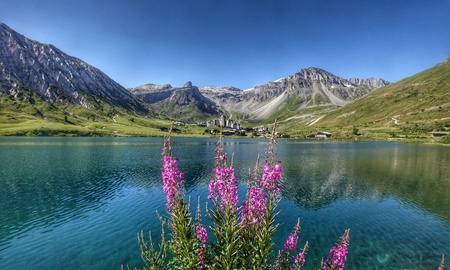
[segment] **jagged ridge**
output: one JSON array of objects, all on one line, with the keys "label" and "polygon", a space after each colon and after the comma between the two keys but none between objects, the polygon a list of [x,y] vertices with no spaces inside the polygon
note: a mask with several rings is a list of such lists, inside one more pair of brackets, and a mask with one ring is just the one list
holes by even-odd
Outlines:
[{"label": "jagged ridge", "polygon": [[[282,109],[289,103],[293,110],[298,110],[316,106],[343,106],[349,102],[370,92],[375,89],[390,84],[384,80],[376,78],[362,79],[353,78],[345,80],[319,68],[307,68],[300,71],[296,74],[243,91],[234,87],[216,87],[212,86],[188,87],[191,92],[195,90],[195,95],[196,107],[203,102],[207,102],[209,108],[216,108],[213,114],[236,112],[244,118],[251,120],[263,120],[269,118]],[[158,109],[163,110],[174,100],[174,96],[185,88],[174,88],[169,85],[159,85],[150,84],[130,89],[130,91],[149,104],[155,104]],[[176,101],[179,111],[166,110],[172,117],[183,117],[181,110],[185,112],[189,109],[179,109],[190,104],[184,102]],[[211,113],[201,108],[199,109],[206,113]]]},{"label": "jagged ridge", "polygon": [[246,91],[234,91],[226,90],[222,92],[214,92],[207,88],[200,87],[201,93],[217,103],[225,110],[238,112],[246,116],[250,119],[257,120],[267,119],[285,106],[290,102],[293,109],[297,110],[317,106],[331,105],[336,106],[342,106],[353,100],[366,94],[375,89],[390,84],[382,79],[373,78],[367,79],[343,79],[321,69],[315,68],[302,69],[302,70],[294,75],[261,85]]},{"label": "jagged ridge", "polygon": [[54,46],[33,41],[14,31],[4,24],[0,22],[0,86],[13,96],[18,94],[24,88],[37,92],[43,98],[52,102],[56,102],[67,99],[89,109],[98,108],[101,101],[112,106],[119,106],[131,111],[146,112],[146,107],[123,87],[96,68],[91,66],[79,59],[66,54]]}]

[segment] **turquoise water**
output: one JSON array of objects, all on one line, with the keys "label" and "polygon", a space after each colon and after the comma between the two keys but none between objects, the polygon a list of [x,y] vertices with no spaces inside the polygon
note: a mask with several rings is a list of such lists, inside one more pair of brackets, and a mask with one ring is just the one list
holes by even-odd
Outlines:
[{"label": "turquoise water", "polygon": [[[0,269],[119,269],[122,264],[138,267],[142,266],[136,234],[141,231],[154,231],[154,237],[158,236],[160,224],[155,212],[165,213],[165,198],[162,192],[160,174],[162,138],[41,138],[0,137]],[[313,269],[348,227],[351,231],[349,253],[346,269],[437,269],[442,255],[450,256],[450,148],[446,147],[380,142],[345,142],[280,140],[276,147],[277,158],[284,169],[283,198],[278,208],[281,212],[276,220],[281,222],[275,240],[277,247],[281,246],[299,216],[302,224],[299,247],[309,240],[310,251],[307,256],[307,269]],[[205,203],[216,139],[174,139],[173,152],[179,159],[180,169],[185,172],[188,195],[194,198],[200,197]],[[263,156],[266,148],[266,140],[225,139],[224,147],[229,154],[234,153],[234,164],[239,182],[245,183],[249,170],[253,168],[258,154]],[[244,197],[245,187],[241,184],[240,197]]]}]

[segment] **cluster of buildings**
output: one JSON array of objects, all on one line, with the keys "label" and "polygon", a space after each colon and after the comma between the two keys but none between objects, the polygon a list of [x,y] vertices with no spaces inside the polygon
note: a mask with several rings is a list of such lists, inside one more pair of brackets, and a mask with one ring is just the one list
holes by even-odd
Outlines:
[{"label": "cluster of buildings", "polygon": [[219,126],[217,127],[229,128],[235,130],[240,130],[241,128],[240,124],[230,119],[226,119],[224,115],[221,116],[221,117],[204,122],[198,123],[199,126],[214,127]]},{"label": "cluster of buildings", "polygon": [[[264,126],[257,127],[251,128],[247,128],[241,127],[241,125],[231,119],[226,119],[224,115],[219,116],[221,117],[204,122],[200,122],[196,124],[199,126],[208,127],[219,127],[223,129],[219,130],[215,129],[210,130],[211,134],[221,133],[224,135],[231,135],[240,134],[245,135],[246,132],[252,132],[258,134],[265,134],[269,133],[269,128]],[[306,138],[330,138],[333,134],[329,132],[323,131],[306,135]],[[283,138],[283,134],[277,134]]]},{"label": "cluster of buildings", "polygon": [[233,135],[237,134],[245,136],[246,132],[250,132],[262,134],[266,134],[269,133],[269,128],[264,126],[252,128],[244,128],[238,123],[230,119],[226,119],[223,114],[221,117],[204,122],[197,123],[198,126],[211,127],[220,127],[222,128],[221,132],[216,129],[210,130],[211,134],[216,134],[219,132],[225,135]]}]

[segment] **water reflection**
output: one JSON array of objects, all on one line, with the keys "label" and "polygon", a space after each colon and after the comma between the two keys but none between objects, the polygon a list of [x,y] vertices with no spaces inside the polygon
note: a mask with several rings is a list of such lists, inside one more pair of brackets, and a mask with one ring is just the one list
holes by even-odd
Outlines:
[{"label": "water reflection", "polygon": [[446,220],[450,222],[450,174],[446,173],[450,156],[450,149],[443,147],[399,147],[397,158],[393,157],[376,158],[359,160],[358,167],[367,167],[368,169],[361,172],[361,176],[368,183],[380,190],[394,194],[402,198],[413,202],[428,210],[441,216]]},{"label": "water reflection", "polygon": [[450,159],[450,149],[443,147],[436,147],[381,143],[348,144],[338,143],[330,143],[325,146],[312,144],[303,144],[298,147],[293,147],[278,145],[278,150],[283,152],[279,156],[287,157],[282,161],[285,169],[285,181],[283,185],[284,195],[307,209],[318,209],[327,205],[340,198],[367,198],[378,201],[387,195],[395,195],[407,200],[411,201],[449,221],[450,217],[450,174],[446,174],[446,168]]},{"label": "water reflection", "polygon": [[307,209],[318,209],[328,205],[340,198],[345,198],[368,197],[374,200],[379,200],[383,195],[375,189],[372,188],[362,181],[358,181],[353,177],[355,171],[359,171],[355,163],[359,155],[354,148],[348,145],[340,144],[329,144],[325,146],[316,144],[303,144],[296,147],[285,148],[291,152],[284,152],[288,159],[283,162],[285,170],[285,181],[283,184],[284,195]]}]

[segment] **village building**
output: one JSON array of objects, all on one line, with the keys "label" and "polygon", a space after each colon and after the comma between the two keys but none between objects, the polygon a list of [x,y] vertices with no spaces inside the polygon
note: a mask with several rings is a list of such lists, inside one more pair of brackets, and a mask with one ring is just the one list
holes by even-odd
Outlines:
[{"label": "village building", "polygon": [[327,132],[323,131],[321,131],[314,134],[310,134],[306,135],[306,138],[328,138],[332,136],[332,133]]}]

